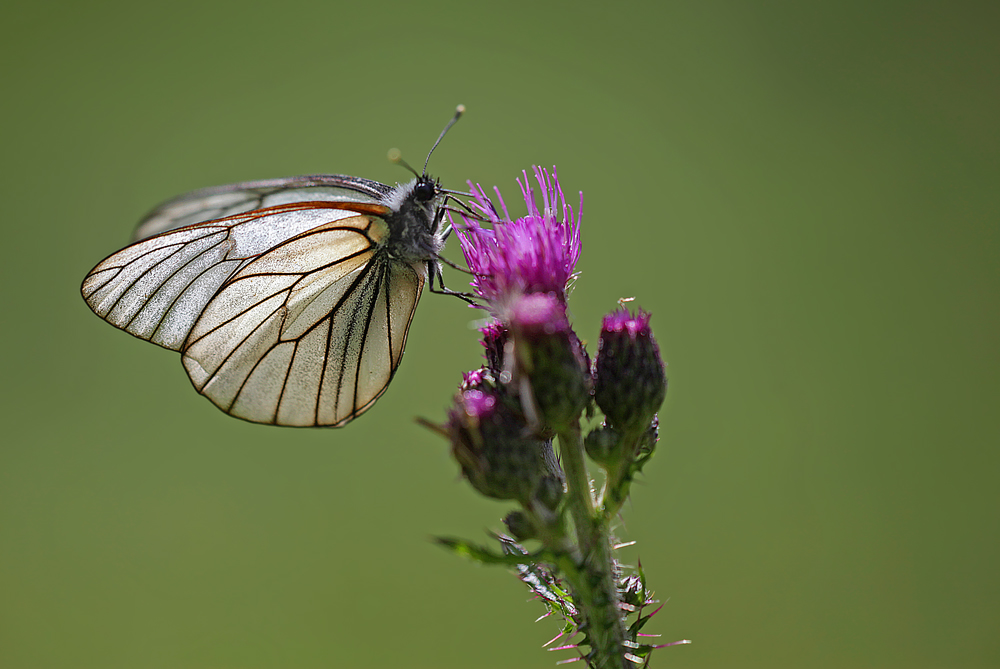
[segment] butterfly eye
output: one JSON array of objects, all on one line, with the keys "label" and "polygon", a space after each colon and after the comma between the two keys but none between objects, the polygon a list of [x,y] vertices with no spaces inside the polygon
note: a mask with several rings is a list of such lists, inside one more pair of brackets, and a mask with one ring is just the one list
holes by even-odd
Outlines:
[{"label": "butterfly eye", "polygon": [[429,201],[435,197],[436,193],[436,189],[434,183],[430,181],[424,181],[422,180],[415,185],[414,192],[414,197],[419,201],[424,202]]}]

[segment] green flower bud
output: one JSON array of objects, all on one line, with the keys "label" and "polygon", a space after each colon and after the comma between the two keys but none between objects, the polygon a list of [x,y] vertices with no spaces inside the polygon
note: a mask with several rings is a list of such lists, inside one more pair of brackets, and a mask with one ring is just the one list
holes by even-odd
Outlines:
[{"label": "green flower bud", "polygon": [[589,457],[598,464],[609,466],[617,462],[621,457],[622,438],[618,431],[611,427],[603,426],[595,429],[586,435],[584,442],[585,449]]},{"label": "green flower bud", "polygon": [[482,494],[497,499],[515,499],[526,505],[532,500],[542,480],[553,475],[552,467],[556,462],[551,443],[534,437],[527,433],[525,420],[514,400],[505,397],[493,389],[469,389],[458,394],[448,422],[444,427],[452,442],[452,452],[470,483]]},{"label": "green flower bud", "polygon": [[649,326],[650,314],[641,310],[635,316],[623,308],[604,317],[594,368],[595,400],[605,415],[609,424],[622,432],[634,432],[645,429],[649,425],[665,398],[667,387],[665,368],[655,339]]},{"label": "green flower bud", "polygon": [[577,420],[590,399],[592,384],[587,357],[580,341],[570,327],[565,310],[565,304],[555,295],[546,292],[521,296],[512,308],[510,326],[514,338],[517,373],[529,380],[531,398],[539,419],[545,428],[557,429]]},{"label": "green flower bud", "polygon": [[509,513],[503,520],[503,522],[510,534],[518,541],[525,541],[536,537],[537,531],[534,525],[528,515],[522,511],[515,510]]},{"label": "green flower bud", "polygon": [[535,492],[535,500],[547,510],[551,514],[555,514],[564,495],[565,491],[565,477],[561,470],[559,470],[542,478]]}]

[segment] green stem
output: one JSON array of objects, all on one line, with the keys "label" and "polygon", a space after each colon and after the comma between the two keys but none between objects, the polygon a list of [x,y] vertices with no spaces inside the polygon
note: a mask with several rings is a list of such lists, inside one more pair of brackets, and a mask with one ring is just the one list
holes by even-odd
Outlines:
[{"label": "green stem", "polygon": [[[628,498],[632,477],[632,457],[624,458],[612,469],[607,470],[606,479],[599,498],[598,506],[604,519],[609,520],[615,516]],[[625,434],[622,438],[626,442],[622,444],[624,452],[631,454],[635,452],[641,434]]]},{"label": "green stem", "polygon": [[609,525],[603,513],[598,513],[595,507],[590,478],[585,464],[583,443],[579,425],[575,423],[558,432],[562,461],[567,481],[567,502],[574,525],[580,553],[580,561],[573,573],[567,573],[567,579],[574,591],[575,599],[585,620],[585,629],[592,652],[588,659],[591,667],[603,669],[619,669],[632,666],[625,658],[625,632],[624,621],[619,604],[611,545]]}]

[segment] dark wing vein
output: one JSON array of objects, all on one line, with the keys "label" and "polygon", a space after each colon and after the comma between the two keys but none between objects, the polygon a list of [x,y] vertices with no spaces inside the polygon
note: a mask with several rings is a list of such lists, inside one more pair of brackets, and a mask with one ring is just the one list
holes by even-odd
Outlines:
[{"label": "dark wing vein", "polygon": [[[230,400],[220,407],[230,413],[234,412],[239,401],[246,391],[248,384],[257,382],[253,374],[280,345],[292,344],[293,351],[284,369],[284,376],[270,422],[277,422],[288,379],[300,349],[300,342],[317,328],[326,325],[328,329],[320,363],[320,376],[317,390],[321,391],[329,365],[335,316],[346,307],[352,311],[340,315],[348,317],[349,330],[342,356],[341,371],[346,367],[346,357],[363,308],[368,305],[369,318],[373,307],[365,300],[371,300],[373,280],[372,271],[380,272],[374,281],[375,291],[380,290],[385,261],[379,253],[370,262],[364,265],[325,317],[319,319],[294,338],[282,340],[280,336],[281,325],[269,322],[276,312],[286,306],[293,287],[298,281],[289,286],[284,285],[279,289],[260,292],[237,313],[230,314],[185,344],[184,351],[189,351],[205,338],[211,336],[254,309],[284,293],[284,298],[273,310],[253,316],[261,321],[227,344],[228,352],[221,360],[213,361],[214,369],[199,385],[204,390],[220,374],[228,374],[227,364],[264,326],[276,328],[274,341],[256,354],[256,359],[246,372]],[[314,424],[320,424],[320,403],[318,392],[313,405]],[[338,386],[333,408],[336,415],[343,374],[338,376]],[[232,288],[251,275],[246,275],[228,283],[226,289]],[[300,281],[313,272],[311,272],[303,275]]]},{"label": "dark wing vein", "polygon": [[[300,272],[292,271],[286,272],[274,271],[250,273],[242,273],[236,281],[263,276],[279,276],[302,275],[303,278],[309,274],[336,266],[372,251],[372,245],[361,250],[339,258],[335,261],[316,267],[306,274]],[[363,236],[371,243],[371,239],[364,235]],[[351,231],[357,232],[356,229]]]},{"label": "dark wing vein", "polygon": [[[162,314],[156,323],[156,326],[151,333],[149,341],[156,343],[155,339],[163,324],[164,320],[178,302],[186,292],[186,288],[179,291],[177,295],[171,300],[169,305],[164,309]],[[207,266],[196,275],[188,285],[192,285],[202,278],[206,274],[214,269],[219,264]],[[240,267],[244,266],[244,262],[235,267],[229,276],[239,271]],[[221,289],[221,285],[216,293]],[[225,285],[225,279],[222,284]]]},{"label": "dark wing vein", "polygon": [[[295,340],[293,351],[290,357],[288,365],[286,367],[281,389],[279,392],[272,416],[271,424],[277,424],[278,416],[287,385],[289,376],[297,355],[300,344],[304,335]],[[316,402],[318,405],[318,393]]]},{"label": "dark wing vein", "polygon": [[[239,340],[239,342],[225,357],[216,370],[205,384],[206,387],[210,381],[216,377],[219,371],[223,369],[225,365],[235,353],[239,350],[242,345],[249,341],[254,333],[267,324],[269,318],[285,305],[281,303],[274,310],[266,315],[246,336]],[[255,363],[251,366],[249,370],[229,404],[225,409],[227,413],[231,412],[247,383],[257,368],[274,348],[281,342],[280,341],[270,346],[264,354],[259,356]]]},{"label": "dark wing vein", "polygon": [[[346,367],[348,353],[355,322],[360,304],[364,297],[367,286],[362,286],[362,291],[358,297],[359,305],[355,306],[348,322],[348,329],[344,341],[339,368],[341,372],[338,376],[333,398],[334,415],[338,413],[340,397],[343,380],[343,371]],[[331,311],[327,318],[330,322],[327,338],[327,351],[326,358],[328,363],[330,359],[329,351],[333,330],[333,318],[348,299],[354,297],[354,293],[360,283],[365,280],[371,271],[373,266],[381,264],[383,260],[381,254],[377,254],[356,279]],[[319,408],[323,385],[329,365],[325,364],[322,369],[316,403],[316,422],[319,423]]]},{"label": "dark wing vein", "polygon": [[[105,267],[97,271],[110,256],[88,273],[84,281],[84,288],[90,288],[89,292],[84,294],[84,298],[89,302],[91,297],[117,278],[123,270],[154,253],[173,247],[178,247],[164,258],[170,259],[187,244],[185,242],[161,247],[152,248],[148,251],[137,256],[124,264]],[[107,272],[112,275],[98,285],[91,287],[86,287],[87,279]],[[129,290],[146,272],[143,272],[124,289],[122,295]],[[120,296],[108,310],[108,314],[115,307]]]},{"label": "dark wing vein", "polygon": [[386,277],[385,281],[386,287],[386,296],[385,300],[386,316],[386,336],[387,340],[390,365],[390,381],[394,374],[398,363],[394,355],[392,332],[393,328],[391,305],[391,294],[390,289],[392,285],[392,268],[390,263],[387,263]]},{"label": "dark wing vein", "polygon": [[[243,310],[235,313],[215,326],[201,334],[196,338],[185,342],[184,349],[189,348],[206,337],[211,335],[225,326],[231,323],[258,306],[284,291],[291,291],[287,286],[270,293],[255,302],[249,303]],[[235,284],[236,282],[226,284],[227,287]]]},{"label": "dark wing vein", "polygon": [[[383,283],[386,278],[386,272],[387,262],[383,262],[379,269],[377,279],[373,282],[375,286],[370,297],[371,303],[368,307],[368,312],[367,316],[364,320],[364,330],[362,334],[357,359],[355,373],[354,390],[351,415],[356,417],[358,410],[358,388],[360,381],[361,368],[366,352],[366,345],[373,315]],[[375,393],[377,398],[379,393]]]},{"label": "dark wing vein", "polygon": [[[248,311],[283,291],[290,291],[308,276],[318,271],[336,266],[372,251],[372,245],[359,251],[312,269],[308,273],[296,272],[253,272],[243,273],[235,279],[225,283],[216,294],[221,293],[223,289],[232,287],[243,281],[255,278],[277,276],[297,276],[301,277],[290,286],[282,288],[268,294],[259,301],[252,303],[241,311],[235,313],[229,318],[220,322],[215,326],[201,334],[195,339],[186,342],[185,348],[190,346],[240,317]],[[338,308],[354,289],[353,285],[345,294],[334,309]],[[337,228],[333,230],[359,232],[354,228]],[[313,329],[320,323],[318,322],[305,331],[302,337]],[[300,239],[305,235],[300,235],[284,243]],[[372,240],[366,235],[362,235],[371,244]],[[245,262],[242,267],[248,267]],[[258,254],[257,258],[264,254]]]},{"label": "dark wing vein", "polygon": [[[178,275],[181,271],[188,267],[205,253],[210,251],[220,245],[225,243],[227,239],[223,239],[207,248],[203,252],[193,256],[185,263],[177,267],[171,272],[158,284],[150,297],[143,306],[143,308],[138,309],[135,313],[122,328],[126,330],[131,326],[133,322],[142,312],[145,305],[155,297],[173,277]],[[179,298],[185,292],[182,288],[164,310],[163,313],[157,321],[157,327],[153,329],[154,335],[163,319]],[[215,265],[210,265],[196,275],[195,277],[188,285],[192,284]],[[181,249],[180,248],[169,257],[165,259],[145,272],[140,278],[151,271],[157,266],[169,259],[174,257]],[[109,312],[110,313],[125,294],[137,283],[138,279],[130,285],[130,287],[123,292]]]},{"label": "dark wing vein", "polygon": [[[172,259],[185,248],[188,244],[178,244],[172,252],[157,262],[135,277],[135,279],[128,284],[107,310],[108,315],[114,312],[120,302],[130,291],[136,284],[165,262]],[[129,266],[136,263],[142,258],[148,257],[153,251],[148,252],[150,253],[145,253],[119,268],[119,273]],[[154,250],[159,251],[170,246],[158,248]],[[207,251],[215,247],[214,245],[205,251]],[[141,307],[137,312],[141,311]]]}]

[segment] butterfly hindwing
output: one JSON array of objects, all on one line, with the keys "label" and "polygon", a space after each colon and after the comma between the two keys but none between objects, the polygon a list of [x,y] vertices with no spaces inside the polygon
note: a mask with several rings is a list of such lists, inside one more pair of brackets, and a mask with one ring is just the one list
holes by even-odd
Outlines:
[{"label": "butterfly hindwing", "polygon": [[237,417],[256,422],[295,426],[342,425],[363,412],[382,394],[399,363],[406,334],[423,282],[422,274],[405,262],[391,259],[380,245],[389,232],[382,218],[357,216],[334,221],[287,241],[244,266],[230,278],[201,314],[182,351],[184,365],[195,387],[221,409]]},{"label": "butterfly hindwing", "polygon": [[339,329],[343,336],[331,339],[333,356],[324,376],[320,397],[319,414],[342,424],[366,411],[384,391],[400,363],[409,327],[420,296],[425,278],[424,266],[389,260],[379,271],[377,285],[359,297],[354,309],[333,315],[332,328]]}]

